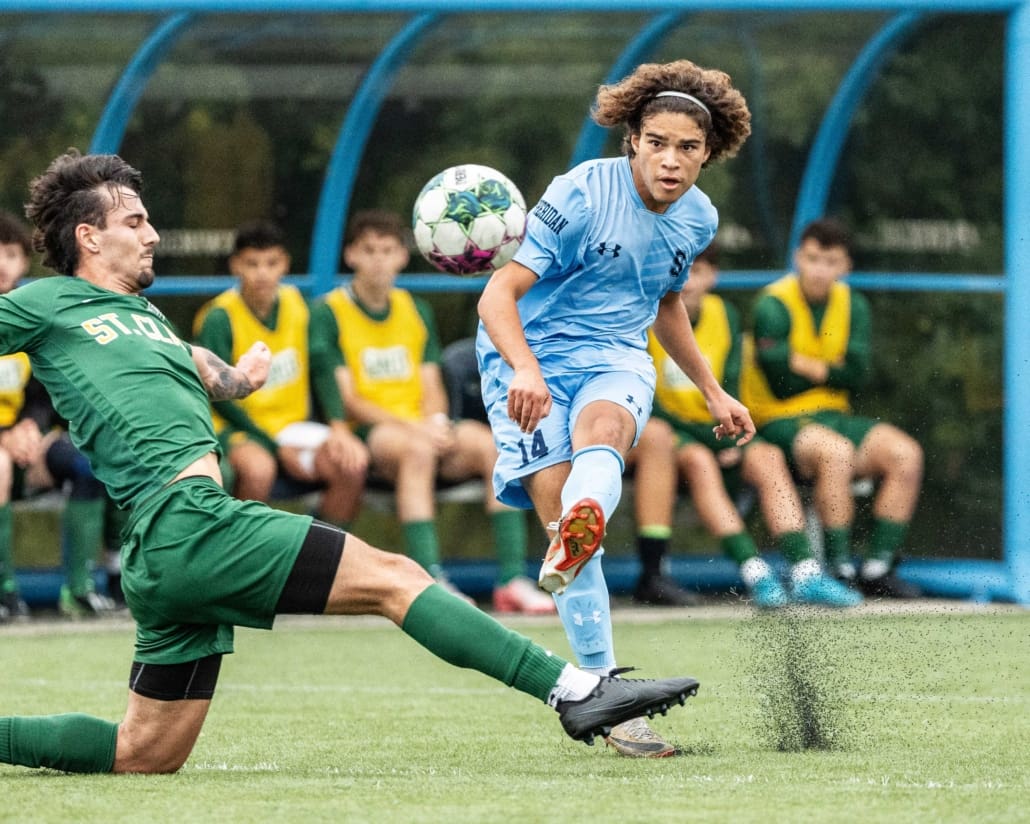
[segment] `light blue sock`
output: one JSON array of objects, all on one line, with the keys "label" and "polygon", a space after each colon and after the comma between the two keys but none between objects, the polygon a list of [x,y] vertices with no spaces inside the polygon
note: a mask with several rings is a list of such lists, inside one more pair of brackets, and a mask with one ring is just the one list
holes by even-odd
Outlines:
[{"label": "light blue sock", "polygon": [[[615,667],[615,659],[609,595],[601,564],[602,547],[586,565],[562,595],[555,595],[554,599],[569,641],[579,665],[584,668],[607,671]],[[563,513],[583,497],[590,497],[597,501],[603,511],[606,523],[614,512],[621,498],[624,463],[620,454],[612,447],[599,445],[577,450],[572,457],[572,468],[561,493]]]},{"label": "light blue sock", "polygon": [[599,669],[607,671],[615,667],[615,659],[609,593],[602,569],[603,547],[583,568],[563,594],[553,596],[571,647],[580,666],[586,669]]},{"label": "light blue sock", "polygon": [[585,497],[593,498],[600,504],[606,520],[610,519],[621,499],[624,462],[619,452],[610,446],[598,445],[586,447],[575,452],[572,457],[570,473],[562,489],[561,500],[563,513],[579,500]]}]

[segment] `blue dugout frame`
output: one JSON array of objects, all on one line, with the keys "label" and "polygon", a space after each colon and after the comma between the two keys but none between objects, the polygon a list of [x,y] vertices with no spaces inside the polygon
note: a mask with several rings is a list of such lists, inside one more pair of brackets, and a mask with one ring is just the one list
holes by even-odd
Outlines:
[{"label": "blue dugout frame", "polygon": [[[791,249],[803,224],[823,210],[852,117],[882,65],[926,15],[949,13],[1004,13],[1008,17],[1005,47],[1004,202],[1004,274],[1000,276],[938,274],[854,273],[850,281],[858,287],[871,289],[1003,292],[1005,328],[1010,330],[1004,341],[1004,433],[1004,561],[915,561],[904,564],[903,574],[937,592],[989,600],[996,597],[1030,605],[1030,467],[1019,458],[1030,453],[1030,357],[1016,334],[1030,307],[1030,241],[1023,229],[1030,221],[1030,75],[1030,0],[662,0],[538,0],[203,0],[25,0],[0,0],[0,11],[28,13],[150,13],[165,16],[129,62],[109,98],[91,142],[91,151],[117,151],[136,105],[154,71],[197,16],[207,14],[370,12],[414,15],[372,64],[347,111],[321,194],[311,249],[311,273],[290,279],[310,294],[324,293],[340,281],[336,265],[354,180],[370,128],[369,112],[377,113],[398,71],[421,37],[442,14],[505,12],[642,12],[656,15],[628,45],[608,75],[611,80],[623,75],[657,46],[668,29],[680,25],[690,11],[857,11],[897,13],[869,42],[843,80],[824,117],[806,165],[792,223]],[[400,285],[422,292],[471,292],[481,290],[484,279],[458,279],[441,275],[407,275]],[[227,278],[168,277],[151,288],[152,294],[195,294],[221,291],[233,282]],[[778,272],[725,272],[720,282],[724,288],[754,288],[777,276]],[[604,134],[588,123],[580,134],[573,160],[582,159],[599,150]],[[342,144],[352,152],[349,158],[338,157]]]}]

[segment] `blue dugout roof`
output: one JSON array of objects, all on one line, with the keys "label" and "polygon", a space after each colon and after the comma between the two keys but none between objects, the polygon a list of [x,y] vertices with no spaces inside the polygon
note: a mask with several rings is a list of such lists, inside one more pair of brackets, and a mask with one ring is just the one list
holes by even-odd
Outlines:
[{"label": "blue dugout roof", "polygon": [[[889,20],[868,40],[827,107],[807,160],[791,223],[791,249],[802,226],[823,212],[853,116],[882,66],[907,39],[916,35],[920,22],[928,15],[998,13],[1006,14],[1004,129],[1004,272],[998,277],[928,273],[918,274],[855,273],[853,282],[870,288],[957,291],[1003,291],[1007,334],[1004,349],[1005,436],[1004,559],[996,570],[1005,583],[995,595],[1030,605],[1030,467],[1020,458],[1030,453],[1030,357],[1017,333],[1030,309],[1030,216],[1030,33],[1030,0],[662,0],[392,0],[60,0],[0,0],[0,11],[11,13],[146,13],[164,16],[132,57],[112,89],[91,142],[90,151],[117,152],[134,109],[149,79],[177,41],[199,17],[212,14],[399,13],[410,15],[368,69],[344,116],[322,189],[311,243],[310,274],[293,279],[313,295],[328,291],[337,281],[342,234],[355,181],[371,126],[397,74],[421,38],[441,19],[453,14],[594,12],[642,12],[654,15],[640,30],[629,35],[625,48],[611,68],[608,79],[617,79],[646,59],[667,33],[693,11],[768,12],[832,11],[889,13]],[[472,291],[481,287],[481,280],[429,276],[406,276],[403,286],[430,291]],[[179,293],[221,290],[227,286],[226,278],[167,278],[153,292]],[[586,118],[571,161],[597,154],[605,135]],[[749,288],[773,277],[771,272],[726,272],[721,283],[728,288]],[[978,593],[983,589],[973,580],[967,588]]]}]

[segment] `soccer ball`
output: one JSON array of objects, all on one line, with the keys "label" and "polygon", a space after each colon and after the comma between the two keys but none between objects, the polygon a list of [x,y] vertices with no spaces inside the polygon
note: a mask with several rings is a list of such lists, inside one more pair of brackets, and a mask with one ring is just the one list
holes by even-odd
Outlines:
[{"label": "soccer ball", "polygon": [[458,275],[479,275],[491,272],[509,261],[523,240],[526,228],[526,208],[524,199],[516,186],[503,174],[487,166],[472,164],[464,164],[445,169],[427,182],[416,199],[413,211],[413,227],[415,243],[425,259],[440,271]]}]

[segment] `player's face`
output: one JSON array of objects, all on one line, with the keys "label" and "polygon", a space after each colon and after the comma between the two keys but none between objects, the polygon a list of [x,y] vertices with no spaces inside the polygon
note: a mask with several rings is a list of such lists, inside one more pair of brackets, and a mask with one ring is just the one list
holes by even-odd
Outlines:
[{"label": "player's face", "polygon": [[274,246],[266,249],[247,248],[235,253],[230,260],[230,270],[240,281],[240,292],[246,304],[259,316],[264,317],[274,305],[282,278],[288,273],[290,265],[290,256],[282,246]]},{"label": "player's face", "polygon": [[678,112],[658,112],[643,121],[640,132],[631,136],[631,144],[635,154],[631,161],[636,188],[646,207],[653,212],[663,213],[695,183],[710,153],[704,132],[691,115]]},{"label": "player's face", "polygon": [[28,271],[30,262],[20,243],[0,243],[0,294],[5,294],[11,291]]},{"label": "player's face", "polygon": [[824,247],[812,238],[808,238],[797,249],[794,256],[795,270],[798,275],[802,290],[807,300],[812,303],[824,303],[828,298],[830,290],[834,283],[849,272],[851,267],[851,259],[845,248],[840,246]]},{"label": "player's face", "polygon": [[397,237],[366,230],[346,247],[344,257],[346,263],[354,271],[355,281],[371,286],[386,288],[392,287],[399,272],[407,265],[409,258],[408,250]]},{"label": "player's face", "polygon": [[138,194],[128,187],[120,186],[114,192],[113,205],[106,215],[104,227],[86,226],[83,236],[84,254],[96,255],[100,268],[107,273],[113,282],[121,285],[131,292],[143,290],[154,282],[154,253],[160,237],[149,221],[149,216]]}]

